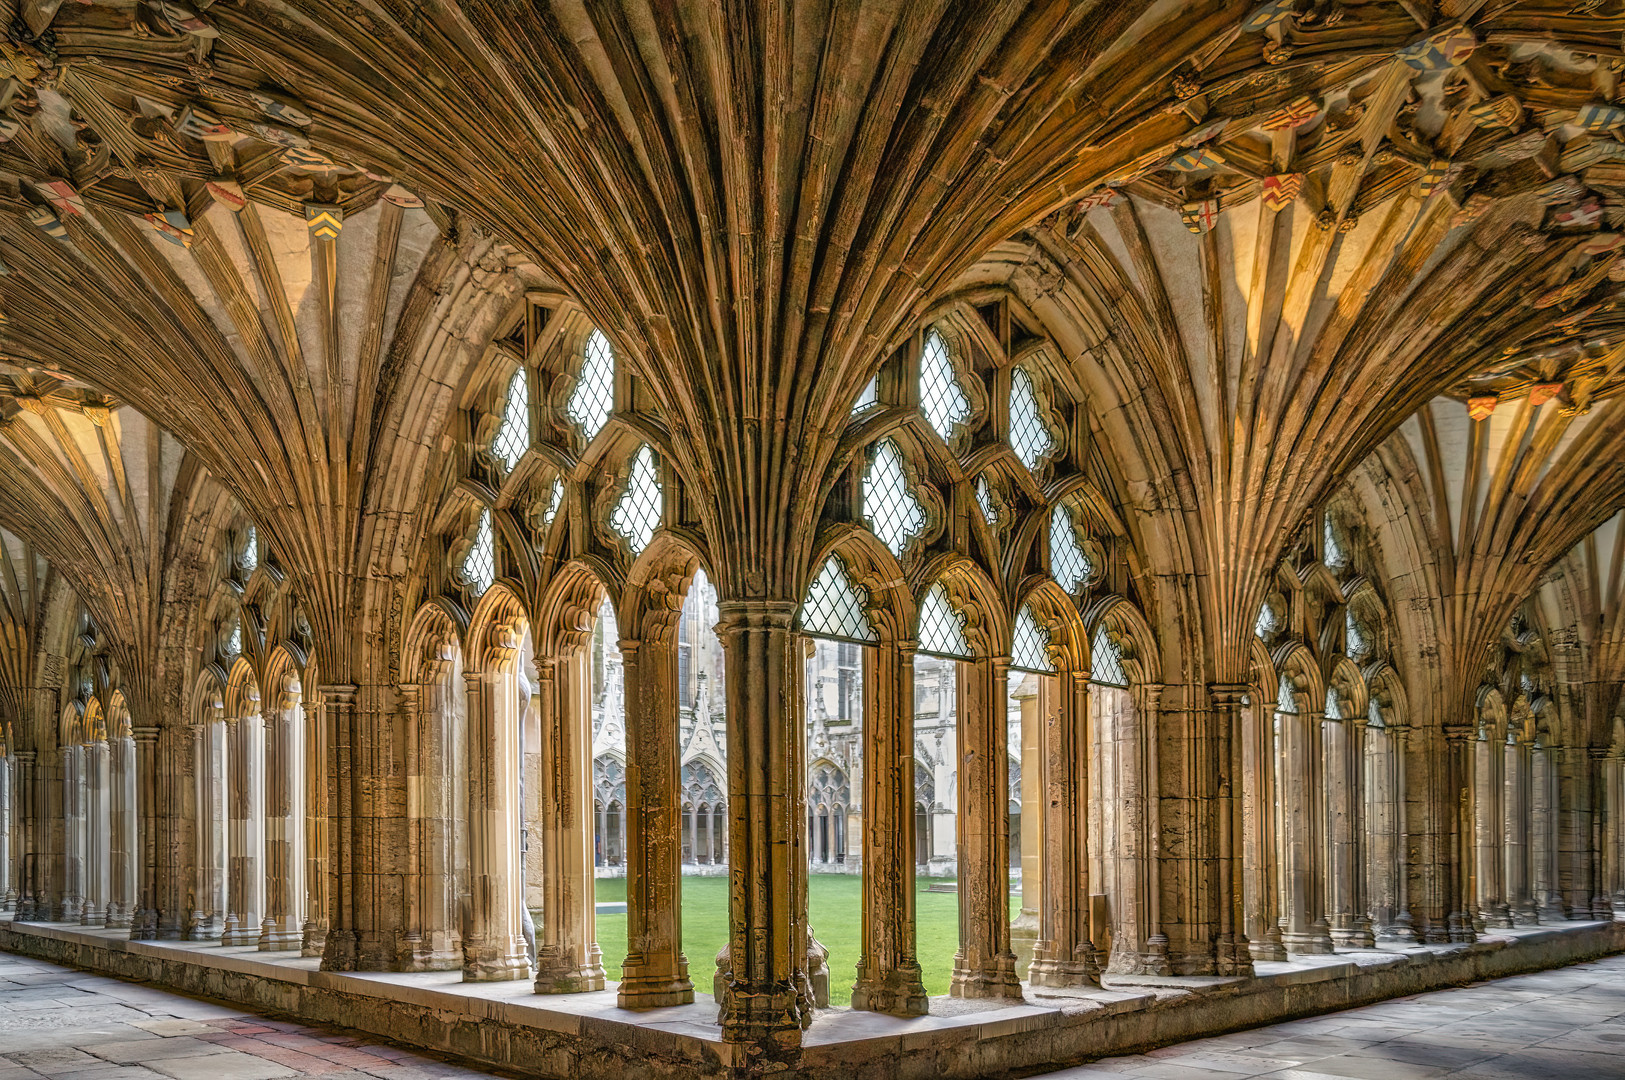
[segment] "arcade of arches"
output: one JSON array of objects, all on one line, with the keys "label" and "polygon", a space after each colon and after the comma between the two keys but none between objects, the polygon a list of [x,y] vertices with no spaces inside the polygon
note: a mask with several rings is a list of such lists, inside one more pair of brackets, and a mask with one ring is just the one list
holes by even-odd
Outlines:
[{"label": "arcade of arches", "polygon": [[401,5],[309,0],[0,0],[0,740],[0,946],[360,1026],[539,1075],[795,1075],[1028,1073],[1124,1047],[1623,948],[1625,944],[1625,638],[1625,5],[1616,0],[1341,0],[734,4],[457,0]]}]

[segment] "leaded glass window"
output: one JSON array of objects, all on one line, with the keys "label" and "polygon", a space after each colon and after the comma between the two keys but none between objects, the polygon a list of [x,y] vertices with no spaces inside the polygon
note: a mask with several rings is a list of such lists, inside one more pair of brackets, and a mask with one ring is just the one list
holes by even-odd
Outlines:
[{"label": "leaded glass window", "polygon": [[1024,606],[1017,614],[1013,633],[1011,657],[1011,664],[1014,669],[1044,674],[1052,674],[1055,670],[1049,658],[1049,637],[1047,631],[1038,623],[1029,606]]},{"label": "leaded glass window", "polygon": [[243,629],[241,617],[234,615],[227,628],[225,653],[230,656],[236,656],[241,655],[243,648]]},{"label": "leaded glass window", "polygon": [[1282,675],[1279,682],[1277,704],[1277,711],[1285,713],[1296,713],[1296,696],[1290,680],[1287,675]]},{"label": "leaded glass window", "polygon": [[919,652],[960,659],[972,659],[974,655],[965,637],[965,619],[953,606],[943,585],[937,582],[926,594],[920,610]]},{"label": "leaded glass window", "polygon": [[853,415],[862,413],[871,408],[878,406],[879,402],[878,395],[878,375],[869,381],[861,392],[852,410]]},{"label": "leaded glass window", "polygon": [[1342,711],[1340,702],[1334,687],[1328,687],[1325,705],[1325,718],[1331,720],[1341,720],[1345,718]]},{"label": "leaded glass window", "polygon": [[1278,620],[1274,609],[1270,603],[1266,602],[1261,607],[1255,626],[1255,635],[1261,639],[1266,637],[1278,627]]},{"label": "leaded glass window", "polygon": [[495,578],[494,543],[490,509],[482,510],[472,545],[462,563],[462,576],[475,596],[479,596],[489,589]]},{"label": "leaded glass window", "polygon": [[984,519],[989,526],[996,526],[998,522],[998,510],[985,477],[978,477],[974,489],[976,498]]},{"label": "leaded glass window", "polygon": [[660,522],[663,509],[663,497],[652,449],[645,443],[634,457],[625,490],[611,513],[610,526],[625,539],[634,556],[646,548]]},{"label": "leaded glass window", "polygon": [[1126,687],[1130,684],[1124,668],[1121,648],[1107,632],[1105,626],[1096,629],[1091,645],[1091,682],[1121,687]]},{"label": "leaded glass window", "polygon": [[1011,444],[1017,456],[1030,471],[1034,471],[1053,452],[1055,440],[1042,416],[1038,397],[1030,375],[1019,366],[1012,371],[1010,408]]},{"label": "leaded glass window", "polygon": [[561,505],[564,492],[564,486],[561,479],[554,478],[548,504],[542,515],[544,523],[550,525],[554,520]]},{"label": "leaded glass window", "polygon": [[925,508],[909,490],[901,454],[893,441],[887,440],[880,445],[864,481],[863,489],[864,511],[873,532],[895,555],[900,556],[914,538],[924,531],[926,524]]},{"label": "leaded glass window", "polygon": [[1362,656],[1370,649],[1370,642],[1360,622],[1355,616],[1353,610],[1349,609],[1346,613],[1346,652],[1350,655],[1356,657]]},{"label": "leaded glass window", "polygon": [[1065,506],[1058,505],[1052,510],[1050,530],[1050,555],[1052,576],[1068,594],[1077,595],[1093,576],[1093,568],[1087,554],[1079,542],[1071,513]]},{"label": "leaded glass window", "polygon": [[946,342],[938,331],[932,330],[926,334],[921,359],[921,405],[928,421],[942,439],[949,440],[957,427],[967,422],[971,416],[970,403],[959,384]]},{"label": "leaded glass window", "polygon": [[247,530],[240,558],[240,564],[243,569],[251,573],[257,567],[259,559],[258,553],[256,526],[250,525]]},{"label": "leaded glass window", "polygon": [[844,565],[838,556],[831,555],[809,589],[800,614],[801,630],[810,635],[875,643],[879,638],[867,619],[865,611],[868,601],[867,590],[851,581]]},{"label": "leaded glass window", "polygon": [[491,453],[504,463],[509,470],[513,469],[529,447],[530,440],[529,419],[529,396],[526,372],[522,364],[515,372],[509,385],[503,421],[491,445]]},{"label": "leaded glass window", "polygon": [[1327,567],[1340,568],[1348,564],[1348,555],[1339,535],[1340,531],[1331,515],[1324,515],[1324,557]]},{"label": "leaded glass window", "polygon": [[577,384],[567,403],[568,415],[580,428],[589,441],[606,425],[613,406],[614,356],[608,338],[595,328],[588,336],[584,349],[583,363]]}]

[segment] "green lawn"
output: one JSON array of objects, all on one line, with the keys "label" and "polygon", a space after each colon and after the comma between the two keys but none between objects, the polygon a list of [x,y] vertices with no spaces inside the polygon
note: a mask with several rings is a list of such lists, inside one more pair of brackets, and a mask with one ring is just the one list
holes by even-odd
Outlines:
[{"label": "green lawn", "polygon": [[[859,952],[861,897],[861,879],[858,875],[814,874],[809,879],[810,918],[816,937],[829,951],[831,1005],[848,1005]],[[726,942],[728,926],[727,877],[683,877],[683,945],[696,989],[709,994],[715,970],[715,956]],[[917,947],[927,994],[946,994],[958,940],[958,899],[955,894],[926,892],[937,879],[917,879],[916,915]],[[609,980],[618,980],[627,947],[625,915],[603,915],[597,919],[597,934]],[[597,902],[625,902],[625,879],[607,878],[596,881]],[[1020,904],[1012,902],[1012,916]]]}]

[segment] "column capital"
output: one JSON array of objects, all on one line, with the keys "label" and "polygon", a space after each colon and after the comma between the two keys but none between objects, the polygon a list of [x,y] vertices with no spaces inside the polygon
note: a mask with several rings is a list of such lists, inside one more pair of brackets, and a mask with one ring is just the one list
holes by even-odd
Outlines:
[{"label": "column capital", "polygon": [[1251,685],[1244,683],[1209,683],[1208,688],[1211,703],[1216,706],[1239,706],[1242,698],[1251,692]]},{"label": "column capital", "polygon": [[356,684],[323,684],[318,687],[318,692],[327,703],[340,704],[353,704],[357,696],[359,688]]},{"label": "column capital", "polygon": [[796,614],[801,605],[799,601],[767,599],[727,599],[717,602],[718,620],[716,629],[719,634],[737,630],[787,631],[792,630]]},{"label": "column capital", "polygon": [[1476,738],[1478,731],[1478,724],[1444,724],[1441,729],[1446,741],[1454,743],[1464,743]]}]

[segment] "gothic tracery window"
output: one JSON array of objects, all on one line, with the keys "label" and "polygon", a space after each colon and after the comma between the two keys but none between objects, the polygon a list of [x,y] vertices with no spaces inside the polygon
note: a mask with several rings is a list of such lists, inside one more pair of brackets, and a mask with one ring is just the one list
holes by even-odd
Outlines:
[{"label": "gothic tracery window", "polygon": [[544,510],[542,517],[544,524],[551,524],[554,520],[561,505],[564,493],[564,486],[561,479],[555,478],[552,483],[548,504]]},{"label": "gothic tracery window", "polygon": [[960,385],[946,341],[938,331],[932,329],[926,333],[922,351],[920,382],[921,406],[930,425],[944,441],[950,440],[957,428],[966,423],[972,416],[971,404]]},{"label": "gothic tracery window", "polygon": [[588,336],[584,348],[583,362],[578,381],[567,403],[567,412],[571,420],[579,426],[586,439],[590,441],[606,424],[613,408],[614,360],[613,351],[607,337],[595,328]]},{"label": "gothic tracery window", "polygon": [[250,525],[247,529],[238,561],[241,568],[250,575],[257,567],[259,559],[258,555],[257,532],[255,526]]},{"label": "gothic tracery window", "polygon": [[1050,542],[1051,574],[1069,595],[1078,595],[1093,576],[1093,568],[1087,554],[1078,540],[1071,512],[1065,506],[1057,505],[1051,513]]},{"label": "gothic tracery window", "polygon": [[475,596],[483,595],[493,583],[495,575],[494,542],[490,509],[483,509],[481,513],[472,544],[464,558],[461,568],[463,579]]},{"label": "gothic tracery window", "polygon": [[634,456],[625,489],[610,516],[610,526],[625,539],[634,556],[640,553],[647,547],[660,523],[663,507],[663,495],[652,449],[645,443]]},{"label": "gothic tracery window", "polygon": [[989,486],[985,477],[978,477],[974,489],[976,499],[985,521],[990,526],[997,525],[999,518],[998,510]]},{"label": "gothic tracery window", "polygon": [[502,423],[493,440],[491,450],[493,456],[502,461],[509,470],[513,469],[529,447],[530,440],[529,421],[529,396],[526,370],[522,364],[515,372],[509,385]]},{"label": "gothic tracery window", "polygon": [[1030,375],[1018,365],[1012,372],[1010,407],[1010,437],[1013,450],[1029,471],[1036,471],[1040,464],[1054,451],[1055,439],[1043,419],[1037,392]]},{"label": "gothic tracery window", "polygon": [[867,591],[851,581],[845,566],[838,556],[831,555],[810,587],[800,613],[801,630],[810,635],[875,643],[879,638],[867,619],[865,611],[868,600]]},{"label": "gothic tracery window", "polygon": [[953,606],[943,585],[937,582],[926,594],[920,609],[919,652],[958,659],[972,659],[974,655],[965,637],[965,618]]},{"label": "gothic tracery window", "polygon": [[1049,657],[1050,640],[1047,631],[1038,623],[1029,605],[1024,605],[1018,613],[1015,622],[1012,641],[1011,664],[1013,669],[1044,674],[1054,674],[1054,667]]},{"label": "gothic tracery window", "polygon": [[1129,682],[1123,663],[1121,646],[1113,639],[1103,625],[1096,630],[1091,645],[1091,681],[1098,684],[1127,687]]},{"label": "gothic tracery window", "polygon": [[894,442],[887,440],[879,445],[863,484],[864,512],[874,533],[899,558],[913,539],[924,532],[927,522],[925,508],[909,489],[901,453]]}]

